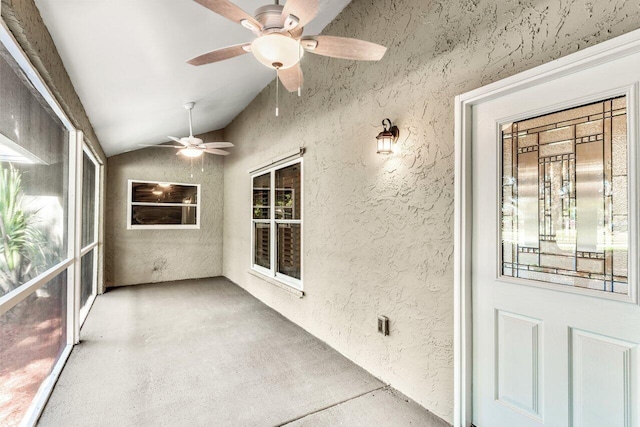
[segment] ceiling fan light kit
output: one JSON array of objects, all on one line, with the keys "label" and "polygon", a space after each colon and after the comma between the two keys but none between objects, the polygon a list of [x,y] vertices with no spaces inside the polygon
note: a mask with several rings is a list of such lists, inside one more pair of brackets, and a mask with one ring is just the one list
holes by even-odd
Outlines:
[{"label": "ceiling fan light kit", "polygon": [[203,155],[205,151],[198,148],[192,147],[187,147],[187,148],[180,149],[176,155],[182,155],[186,157],[193,158],[197,158]]},{"label": "ceiling fan light kit", "polygon": [[298,41],[290,37],[277,33],[272,33],[255,39],[251,44],[251,51],[259,62],[268,67],[278,70],[284,70],[296,65],[304,55],[304,49]]}]

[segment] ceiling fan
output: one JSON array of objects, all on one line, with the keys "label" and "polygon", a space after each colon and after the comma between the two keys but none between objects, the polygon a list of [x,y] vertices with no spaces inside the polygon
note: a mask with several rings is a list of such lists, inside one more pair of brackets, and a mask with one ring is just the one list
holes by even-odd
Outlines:
[{"label": "ceiling fan", "polygon": [[239,56],[251,52],[259,62],[270,68],[275,69],[285,88],[290,92],[299,91],[303,84],[303,74],[299,63],[305,52],[309,52],[330,57],[354,60],[379,61],[384,55],[388,48],[371,42],[355,39],[330,36],[303,36],[304,26],[314,19],[318,12],[318,0],[287,0],[284,6],[280,5],[278,0],[273,4],[262,6],[252,16],[228,0],[195,0],[196,2],[218,14],[252,31],[258,37],[251,42],[214,50],[191,59],[187,63],[197,66],[217,62]]},{"label": "ceiling fan", "polygon": [[194,101],[183,105],[188,110],[190,135],[187,137],[180,138],[169,136],[168,138],[182,145],[151,145],[141,144],[139,146],[161,148],[174,148],[179,150],[176,154],[191,158],[196,158],[201,156],[205,153],[226,156],[230,154],[229,152],[221,149],[222,148],[227,148],[234,147],[234,144],[227,142],[210,142],[206,143],[201,139],[193,136],[192,117],[192,111],[195,105]]}]

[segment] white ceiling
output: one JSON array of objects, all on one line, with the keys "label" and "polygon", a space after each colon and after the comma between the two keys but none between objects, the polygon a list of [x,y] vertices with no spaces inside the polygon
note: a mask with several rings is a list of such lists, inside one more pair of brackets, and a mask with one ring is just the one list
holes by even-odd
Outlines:
[{"label": "white ceiling", "polygon": [[[105,151],[108,156],[139,148],[138,144],[153,144],[167,141],[167,134],[179,137],[189,134],[187,116],[182,104],[192,101],[197,102],[194,112],[194,134],[222,128],[229,124],[275,76],[273,71],[263,66],[250,54],[219,63],[196,67],[186,64],[186,60],[207,51],[252,40],[253,34],[241,26],[223,18],[191,0],[35,0],[55,43],[69,75]],[[320,12],[317,18],[305,28],[305,34],[319,34],[351,0],[320,0]],[[235,0],[236,4],[251,14],[260,6],[268,4],[270,0]]]}]

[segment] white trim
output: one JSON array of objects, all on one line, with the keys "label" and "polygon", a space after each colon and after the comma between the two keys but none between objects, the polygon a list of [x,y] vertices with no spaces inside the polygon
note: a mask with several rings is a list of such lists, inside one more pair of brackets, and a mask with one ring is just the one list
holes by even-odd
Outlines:
[{"label": "white trim", "polygon": [[181,206],[188,207],[197,207],[197,203],[169,203],[171,202],[164,203],[142,202],[131,202],[132,207],[133,206],[164,206],[183,207]]},{"label": "white trim", "polygon": [[92,250],[98,246],[98,242],[94,242],[84,247],[81,251],[81,257],[82,257]]},{"label": "white trim", "polygon": [[97,293],[102,294],[105,290],[105,279],[104,268],[105,264],[104,247],[105,226],[106,210],[106,168],[104,164],[101,163],[99,173],[100,178],[99,181],[99,190],[98,194],[99,202],[98,210],[99,210],[98,216],[99,220],[98,225],[98,238],[99,250],[97,274],[98,274],[97,287]]},{"label": "white trim", "polygon": [[74,297],[73,302],[73,310],[74,314],[73,321],[73,344],[79,343],[80,337],[81,281],[82,276],[81,271],[81,256],[82,234],[83,218],[82,214],[83,192],[83,144],[84,136],[82,131],[77,131],[75,141],[73,142],[74,154],[70,160],[70,165],[76,164],[74,168],[75,190],[74,223],[73,234],[70,234],[70,242],[73,241],[74,255],[74,266],[69,270],[73,271],[71,284]]},{"label": "white trim", "polygon": [[304,298],[305,292],[282,282],[271,277],[265,275],[261,273],[255,269],[251,269],[246,272],[251,275],[260,279],[274,286],[300,298]]},{"label": "white trim", "polygon": [[195,230],[200,229],[200,225],[186,224],[178,224],[174,225],[131,225],[126,229],[131,230]]},{"label": "white trim", "polygon": [[[283,273],[275,272],[275,275],[271,278],[281,283],[298,290],[303,291],[302,285],[302,281],[298,279],[292,278]],[[302,273],[301,276],[302,278]]]},{"label": "white trim", "polygon": [[[128,230],[167,230],[171,229],[184,230],[189,230],[200,229],[202,212],[201,209],[201,184],[187,183],[181,183],[165,181],[154,181],[130,179],[128,181],[126,214]],[[165,184],[189,187],[196,187],[197,194],[196,195],[197,202],[189,204],[183,203],[165,203],[135,202],[132,201],[132,186],[135,181],[135,183],[158,184]],[[175,224],[153,225],[131,225],[131,218],[132,206],[147,206],[170,207],[192,207],[196,209],[196,224]]]},{"label": "white trim", "polygon": [[[470,133],[471,107],[475,105],[599,65],[640,51],[640,30],[636,30],[610,40],[461,95],[455,97],[455,212],[454,251],[454,412],[454,427],[468,427],[472,421],[472,391],[471,387],[472,369],[472,335],[470,246],[471,234],[471,190],[470,183],[471,171],[470,152],[471,142]],[[637,236],[640,225],[638,216],[634,221],[630,221],[630,236]],[[630,194],[640,189],[637,176],[630,180]],[[629,159],[638,160],[638,150],[630,143]],[[637,141],[638,128],[629,129],[630,141]],[[640,208],[639,200],[630,200],[630,212]],[[637,277],[639,267],[630,262],[630,273]],[[633,107],[637,113],[638,95],[634,94]],[[637,252],[637,248],[630,248],[630,255]]]},{"label": "white trim", "polygon": [[45,285],[51,280],[68,268],[73,262],[73,258],[69,258],[52,267],[37,277],[29,281],[10,292],[0,297],[0,316],[2,315],[18,304],[35,291]]},{"label": "white trim", "polygon": [[471,424],[472,408],[472,343],[471,264],[470,250],[471,240],[471,195],[470,168],[471,164],[470,151],[470,144],[466,144],[470,137],[470,126],[465,125],[470,115],[470,106],[466,106],[459,95],[455,100],[455,137],[454,224],[454,422],[453,427],[467,427]]}]

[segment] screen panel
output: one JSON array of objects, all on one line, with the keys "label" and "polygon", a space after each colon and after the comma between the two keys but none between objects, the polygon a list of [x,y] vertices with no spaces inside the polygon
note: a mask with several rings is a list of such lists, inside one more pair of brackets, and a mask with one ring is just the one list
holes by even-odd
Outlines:
[{"label": "screen panel", "polygon": [[64,271],[0,317],[0,425],[6,426],[19,425],[26,414],[41,385],[51,373],[67,344],[67,275]]},{"label": "screen panel", "polygon": [[0,133],[0,238],[4,243],[0,252],[0,297],[33,279],[64,260],[68,255],[68,235],[69,135],[65,127],[4,48],[0,45]]}]

